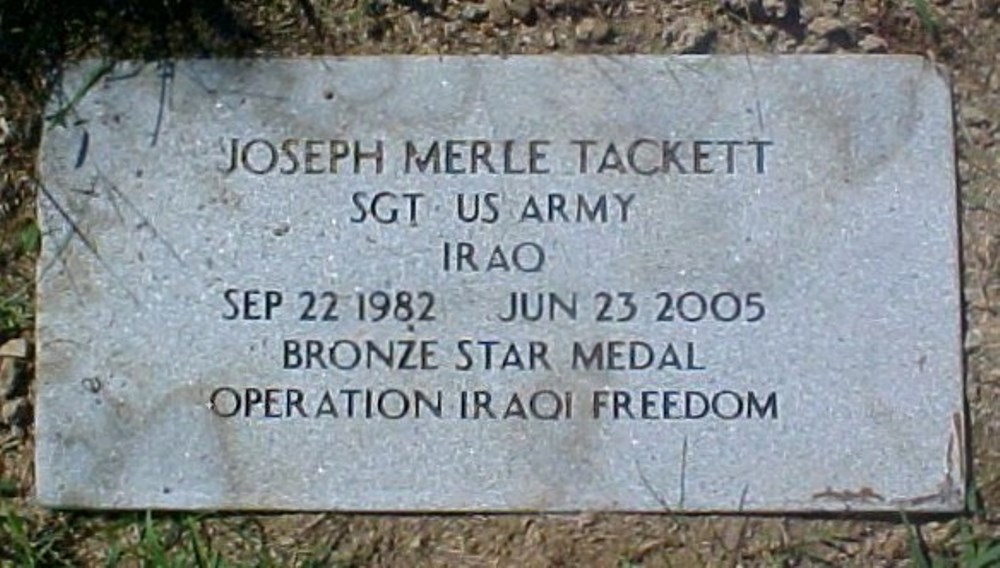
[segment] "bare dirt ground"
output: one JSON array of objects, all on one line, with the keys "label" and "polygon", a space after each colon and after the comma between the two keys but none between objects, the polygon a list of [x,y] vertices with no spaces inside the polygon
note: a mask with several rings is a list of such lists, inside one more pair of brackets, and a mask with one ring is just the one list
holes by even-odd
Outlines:
[{"label": "bare dirt ground", "polygon": [[32,287],[37,234],[33,220],[36,157],[47,90],[61,61],[87,55],[140,58],[293,54],[654,53],[918,53],[944,66],[951,77],[955,100],[963,249],[971,479],[968,516],[942,519],[761,518],[658,515],[458,515],[450,516],[86,514],[45,511],[33,506],[32,371],[29,357],[7,371],[0,425],[0,565],[273,565],[653,566],[728,565],[922,565],[1000,565],[1000,1],[996,0],[720,0],[366,0],[272,0],[26,1],[0,0],[0,302],[0,344],[18,337],[32,341]]}]

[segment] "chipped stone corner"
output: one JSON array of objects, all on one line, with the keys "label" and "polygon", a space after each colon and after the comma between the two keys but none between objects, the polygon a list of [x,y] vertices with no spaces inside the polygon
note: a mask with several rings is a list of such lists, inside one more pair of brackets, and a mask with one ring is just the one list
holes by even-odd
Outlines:
[{"label": "chipped stone corner", "polygon": [[811,500],[816,503],[841,507],[845,510],[880,510],[942,512],[961,512],[965,510],[966,504],[965,494],[967,483],[967,443],[964,415],[960,410],[952,413],[950,430],[945,452],[942,478],[933,491],[910,497],[888,497],[875,488],[868,486],[840,489],[829,486],[811,495]]},{"label": "chipped stone corner", "polygon": [[962,512],[966,509],[967,463],[967,448],[966,425],[963,411],[956,411],[952,414],[950,431],[944,458],[944,475],[934,491],[913,497],[897,499],[891,501],[899,507],[897,508],[946,512]]},{"label": "chipped stone corner", "polygon": [[948,484],[955,506],[964,510],[966,506],[966,492],[968,484],[968,454],[967,423],[964,409],[956,411],[952,414],[951,431],[947,447],[946,464],[946,475],[945,480]]}]

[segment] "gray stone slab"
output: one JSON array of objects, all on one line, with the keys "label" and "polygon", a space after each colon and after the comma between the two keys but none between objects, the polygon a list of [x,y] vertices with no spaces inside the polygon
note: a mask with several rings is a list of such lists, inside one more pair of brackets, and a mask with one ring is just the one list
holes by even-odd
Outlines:
[{"label": "gray stone slab", "polygon": [[[92,61],[66,73],[44,134],[39,208],[45,239],[39,269],[37,451],[37,497],[46,506],[86,508],[267,509],[418,511],[606,510],[683,511],[960,510],[963,500],[962,381],[954,160],[949,86],[932,65],[915,57],[398,57],[121,64],[101,76]],[[508,322],[512,295],[520,313]]]}]

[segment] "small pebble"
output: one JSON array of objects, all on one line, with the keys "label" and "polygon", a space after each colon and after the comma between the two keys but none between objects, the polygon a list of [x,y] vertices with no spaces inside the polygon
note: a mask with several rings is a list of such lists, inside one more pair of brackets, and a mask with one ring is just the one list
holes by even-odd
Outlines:
[{"label": "small pebble", "polygon": [[861,50],[866,53],[887,53],[888,49],[888,44],[885,39],[877,35],[871,34],[862,38],[858,45]]},{"label": "small pebble", "polygon": [[556,35],[554,31],[550,29],[551,30],[546,30],[543,34],[543,42],[546,47],[552,49],[557,47],[558,43]]},{"label": "small pebble", "polygon": [[989,116],[983,109],[973,104],[966,103],[962,108],[960,114],[966,124],[970,127],[975,128],[988,127],[991,123]]},{"label": "small pebble", "polygon": [[20,370],[16,360],[12,359],[0,359],[0,401],[7,399],[12,397],[19,387]]},{"label": "small pebble", "polygon": [[22,338],[18,338],[7,341],[0,346],[0,358],[16,358],[23,359],[27,357],[28,351],[28,343],[26,339]]},{"label": "small pebble", "polygon": [[504,1],[505,0],[486,0],[485,5],[489,15],[488,14],[489,21],[497,25],[504,26],[510,25],[513,18]]},{"label": "small pebble", "polygon": [[809,31],[820,37],[828,37],[847,32],[844,22],[835,18],[824,16],[818,16],[810,22],[808,27]]},{"label": "small pebble", "polygon": [[25,428],[30,424],[31,418],[31,408],[27,398],[22,397],[17,399],[5,402],[0,411],[0,420],[7,425],[19,435],[23,435]]},{"label": "small pebble", "polygon": [[468,4],[462,8],[460,16],[463,20],[474,23],[479,23],[485,21],[490,14],[490,11],[485,6],[478,4]]},{"label": "small pebble", "polygon": [[700,18],[680,18],[664,32],[664,37],[679,54],[701,54],[710,53],[718,31]]},{"label": "small pebble", "polygon": [[605,20],[592,17],[587,17],[580,21],[576,28],[576,37],[578,41],[589,43],[603,43],[611,38],[612,31],[610,26]]},{"label": "small pebble", "polygon": [[534,15],[535,6],[532,0],[507,0],[507,8],[511,14],[521,21],[524,22],[530,22]]}]

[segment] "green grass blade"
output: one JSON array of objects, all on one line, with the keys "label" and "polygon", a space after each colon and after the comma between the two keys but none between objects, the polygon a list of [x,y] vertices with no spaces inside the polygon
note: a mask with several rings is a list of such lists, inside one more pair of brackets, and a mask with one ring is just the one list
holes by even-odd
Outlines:
[{"label": "green grass blade", "polygon": [[990,568],[1000,566],[1000,541],[992,540],[981,548],[977,547],[972,549],[976,551],[967,558],[963,559],[962,565],[966,568]]},{"label": "green grass blade", "polygon": [[913,4],[919,20],[924,30],[937,42],[939,34],[939,25],[929,5],[926,0],[913,0]]},{"label": "green grass blade", "polygon": [[153,521],[151,512],[147,511],[146,513],[142,536],[139,544],[140,548],[140,554],[146,566],[151,566],[159,568],[170,566],[167,561],[166,554],[161,536],[158,531]]},{"label": "green grass blade", "polygon": [[110,61],[105,61],[101,65],[94,69],[88,74],[84,83],[73,95],[69,101],[50,115],[46,116],[46,119],[57,125],[66,126],[66,119],[69,114],[73,112],[76,106],[91,89],[106,75],[113,69],[114,63]]},{"label": "green grass blade", "polygon": [[911,561],[916,568],[936,568],[924,547],[923,541],[916,526],[911,523],[908,517],[905,513],[901,512],[902,519],[907,529],[908,534],[907,538]]},{"label": "green grass blade", "polygon": [[[0,526],[0,537],[13,545],[9,553],[18,566],[35,567],[37,563],[33,545],[25,527],[24,521],[16,512],[5,506],[0,511],[2,518]],[[7,554],[1,546],[0,553]]]}]

